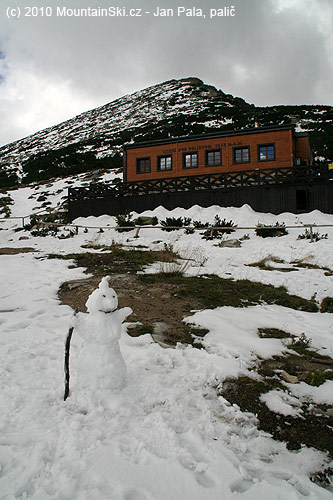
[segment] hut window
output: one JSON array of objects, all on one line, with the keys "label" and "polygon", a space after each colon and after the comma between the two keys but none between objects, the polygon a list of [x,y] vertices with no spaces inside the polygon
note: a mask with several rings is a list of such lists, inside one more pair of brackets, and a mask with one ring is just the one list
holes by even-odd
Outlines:
[{"label": "hut window", "polygon": [[198,153],[194,152],[196,153],[184,153],[183,156],[183,168],[194,168],[198,167]]},{"label": "hut window", "polygon": [[151,170],[151,162],[150,157],[146,157],[148,158],[137,158],[136,163],[136,172],[137,174],[144,173],[149,173]]},{"label": "hut window", "polygon": [[250,160],[250,150],[249,146],[245,146],[247,147],[238,147],[233,149],[234,157],[234,163],[238,164],[239,163],[248,163]]},{"label": "hut window", "polygon": [[221,149],[217,149],[219,150],[206,151],[206,166],[217,166],[222,164],[221,155]]},{"label": "hut window", "polygon": [[157,160],[157,170],[160,171],[171,170],[172,168],[172,156],[159,156]]},{"label": "hut window", "polygon": [[272,161],[276,159],[275,156],[275,144],[266,144],[262,145],[258,145],[258,160],[261,161]]}]

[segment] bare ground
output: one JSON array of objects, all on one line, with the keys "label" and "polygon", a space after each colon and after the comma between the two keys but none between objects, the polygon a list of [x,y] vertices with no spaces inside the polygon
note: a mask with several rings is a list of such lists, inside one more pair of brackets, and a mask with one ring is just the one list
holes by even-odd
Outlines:
[{"label": "bare ground", "polygon": [[[193,343],[190,327],[182,321],[184,317],[190,316],[192,311],[201,309],[202,305],[195,297],[190,299],[176,296],[180,285],[165,283],[149,283],[149,288],[134,275],[130,274],[113,274],[110,281],[112,286],[118,294],[119,302],[119,307],[130,306],[134,312],[128,317],[128,322],[141,322],[147,329],[147,333],[152,333],[156,341],[172,346],[178,342]],[[97,288],[101,278],[95,276],[90,278],[72,281],[64,284],[59,291],[59,298],[65,304],[82,312],[86,312],[85,303],[89,295]],[[141,328],[131,327],[128,333],[134,336],[144,332]],[[193,334],[200,333],[193,330]]]},{"label": "bare ground", "polygon": [[[281,384],[276,378],[275,369],[286,370],[302,380],[310,374],[333,367],[331,359],[320,356],[312,357],[313,353],[309,350],[304,356],[288,357],[282,356],[278,358],[259,363],[258,372],[264,377],[259,385],[253,380],[242,378],[224,382],[220,388],[220,394],[233,403],[238,404],[243,411],[250,411],[257,415],[259,428],[269,432],[275,440],[285,441],[289,449],[298,449],[305,444],[327,452],[332,456],[333,450],[332,423],[333,419],[332,408],[324,405],[303,404],[303,415],[300,419],[279,415],[272,412],[260,400],[260,394]],[[200,347],[200,338],[207,332],[194,329],[182,321],[196,310],[200,310],[203,306],[198,297],[183,297],[178,294],[181,285],[164,282],[153,282],[146,286],[137,275],[127,273],[125,274],[111,274],[111,284],[118,294],[120,307],[129,306],[134,310],[127,320],[134,323],[139,322],[141,326],[134,325],[127,332],[134,337],[144,333],[151,333],[155,341],[163,347],[173,347],[177,342],[192,343],[196,335],[197,341],[194,345]],[[81,311],[86,312],[85,303],[89,295],[97,288],[102,276],[95,276],[89,278],[67,282],[59,289],[59,297],[63,303]],[[322,486],[328,486],[331,482],[332,469],[328,468],[313,475],[311,479]],[[278,338],[277,332],[266,331],[265,336],[269,333]],[[283,332],[278,332],[284,337],[290,335]],[[263,332],[257,332],[262,336]]]},{"label": "bare ground", "polygon": [[0,255],[14,255],[22,253],[37,252],[39,251],[35,248],[29,247],[22,247],[18,248],[10,247],[3,247],[1,248],[0,249]]}]

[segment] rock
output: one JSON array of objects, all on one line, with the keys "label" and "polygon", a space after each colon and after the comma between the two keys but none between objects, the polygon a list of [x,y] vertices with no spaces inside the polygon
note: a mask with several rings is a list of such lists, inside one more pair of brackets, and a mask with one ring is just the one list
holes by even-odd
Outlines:
[{"label": "rock", "polygon": [[138,321],[139,322],[137,322],[127,325],[127,331],[131,331],[135,330],[138,326],[143,326],[143,323]]},{"label": "rock", "polygon": [[171,328],[171,326],[164,322],[156,322],[153,324],[154,332],[154,333],[158,335],[162,335],[169,331]]},{"label": "rock", "polygon": [[313,415],[318,416],[323,416],[325,415],[325,411],[319,408],[314,408],[311,412]]},{"label": "rock", "polygon": [[74,290],[81,287],[82,285],[82,283],[80,282],[71,282],[73,283],[68,283],[67,286],[69,290]]},{"label": "rock", "polygon": [[219,247],[236,248],[241,247],[241,242],[237,239],[233,239],[229,240],[222,240],[218,245]]},{"label": "rock", "polygon": [[176,346],[167,342],[163,335],[161,335],[153,333],[152,336],[153,340],[161,346],[159,347],[166,348],[171,348],[175,349]]},{"label": "rock", "polygon": [[327,408],[326,414],[328,417],[333,418],[333,408],[329,408],[328,410]]},{"label": "rock", "polygon": [[282,371],[281,374],[282,379],[289,383],[294,384],[295,384],[299,382],[299,379],[295,376],[293,376],[289,374],[285,371]]},{"label": "rock", "polygon": [[27,236],[22,236],[18,239],[21,240],[26,240],[31,239]]},{"label": "rock", "polygon": [[165,334],[171,329],[171,326],[166,323],[162,322],[155,322],[153,325],[153,330],[152,336],[153,340],[159,344],[162,348],[175,348],[175,345],[170,343],[169,342]]}]

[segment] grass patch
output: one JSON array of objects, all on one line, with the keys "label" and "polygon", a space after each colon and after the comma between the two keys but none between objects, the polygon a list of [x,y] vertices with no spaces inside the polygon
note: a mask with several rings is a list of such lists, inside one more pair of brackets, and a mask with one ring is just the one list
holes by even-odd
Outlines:
[{"label": "grass patch", "polygon": [[310,385],[318,387],[328,380],[333,380],[333,371],[332,369],[328,369],[326,370],[315,370],[311,372],[308,373],[306,379],[305,377],[305,382]]},{"label": "grass patch", "polygon": [[249,264],[246,265],[249,267],[256,267],[262,270],[273,271],[287,272],[298,271],[298,269],[291,267],[275,267],[271,265],[272,262],[280,264],[282,264],[286,262],[284,260],[277,257],[271,256],[270,255],[256,262]]},{"label": "grass patch", "polygon": [[329,268],[324,266],[320,266],[318,265],[305,262],[301,259],[300,259],[292,262],[291,263],[296,265],[298,268],[302,268],[319,270],[323,270],[326,277],[327,276],[333,276],[333,271]]},{"label": "grass patch", "polygon": [[266,225],[259,223],[256,227],[255,231],[256,235],[264,238],[269,237],[280,237],[288,234],[288,232],[285,227],[285,224],[283,223],[276,222],[275,225]]},{"label": "grass patch", "polygon": [[282,339],[290,337],[290,334],[282,330],[275,328],[258,328],[258,334],[260,338],[273,338]]},{"label": "grass patch", "polygon": [[149,251],[129,249],[127,250],[119,245],[113,245],[108,248],[112,251],[109,253],[92,253],[88,252],[77,254],[69,254],[65,255],[53,254],[49,254],[48,259],[56,258],[68,260],[74,260],[76,266],[81,267],[85,267],[87,273],[91,273],[97,275],[132,273],[134,274],[143,270],[143,268],[157,261],[168,262],[174,262],[180,257],[169,248],[157,251]]},{"label": "grass patch", "polygon": [[256,305],[264,302],[268,304],[275,304],[294,309],[312,312],[318,312],[318,306],[313,302],[297,296],[288,294],[285,287],[276,287],[246,280],[240,280],[224,279],[214,275],[195,277],[185,277],[175,273],[160,273],[140,276],[140,280],[149,285],[149,283],[164,282],[171,283],[179,286],[177,292],[177,296],[189,298],[194,297],[200,300],[202,307],[209,308],[214,308],[223,306],[244,307]]},{"label": "grass patch", "polygon": [[[108,245],[90,243],[86,243],[88,244],[81,245],[81,248],[88,249],[99,250],[105,252],[110,252],[114,250],[115,246],[121,246],[116,244]],[[149,247],[145,245],[137,244],[139,245],[135,245],[135,247],[127,247],[133,250],[138,249],[149,249]],[[121,247],[125,249],[125,245]]]},{"label": "grass patch", "polygon": [[297,271],[300,269],[308,269],[323,270],[326,277],[327,276],[333,276],[333,272],[330,268],[304,262],[301,260],[295,260],[290,263],[293,267],[275,267],[271,265],[271,262],[281,264],[286,262],[282,259],[269,255],[268,256],[256,262],[246,265],[249,267],[256,267],[262,270],[275,271],[280,271],[284,272]]},{"label": "grass patch", "polygon": [[259,381],[246,377],[242,377],[236,380],[225,381],[218,394],[221,395],[233,404],[237,404],[242,411],[247,411],[255,414],[258,419],[258,428],[271,434],[274,439],[286,442],[287,448],[291,450],[296,450],[301,448],[303,444],[327,452],[332,456],[333,454],[333,436],[329,424],[329,420],[324,416],[313,415],[309,410],[309,405],[302,405],[303,414],[303,418],[295,418],[291,416],[286,416],[272,412],[268,408],[265,403],[260,401],[260,395],[268,392],[273,389],[279,389],[283,390],[284,388],[277,379],[271,379],[263,381]]},{"label": "grass patch", "polygon": [[305,356],[309,354],[309,348],[311,345],[311,339],[309,339],[303,332],[299,337],[291,336],[292,341],[286,346],[290,349],[294,351],[298,354],[302,356]]}]

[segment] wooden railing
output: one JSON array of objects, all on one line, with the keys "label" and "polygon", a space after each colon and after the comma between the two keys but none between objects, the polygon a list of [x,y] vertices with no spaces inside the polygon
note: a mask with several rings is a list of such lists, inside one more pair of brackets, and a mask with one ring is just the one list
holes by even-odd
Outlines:
[{"label": "wooden railing", "polygon": [[69,188],[68,195],[69,201],[75,201],[87,199],[95,199],[109,196],[114,197],[154,194],[173,192],[204,190],[210,190],[256,186],[263,186],[281,184],[312,184],[318,182],[322,182],[333,178],[333,170],[329,170],[327,163],[319,165],[287,167],[283,168],[263,169],[247,170],[232,172],[225,172],[217,174],[178,177],[135,182],[121,183],[114,185],[103,183],[90,184],[89,187],[76,187]]}]

